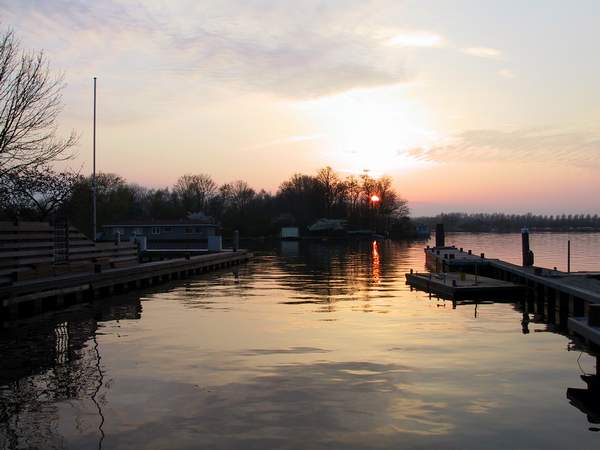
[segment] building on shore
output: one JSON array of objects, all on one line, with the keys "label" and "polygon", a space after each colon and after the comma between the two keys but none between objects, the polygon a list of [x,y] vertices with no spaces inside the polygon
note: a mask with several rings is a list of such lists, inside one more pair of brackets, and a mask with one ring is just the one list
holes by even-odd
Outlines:
[{"label": "building on shore", "polygon": [[172,220],[125,222],[116,224],[104,225],[99,237],[99,241],[133,240],[137,237],[146,237],[147,249],[182,248],[206,248],[210,238],[218,235],[218,225],[203,221],[193,220],[180,220]]}]

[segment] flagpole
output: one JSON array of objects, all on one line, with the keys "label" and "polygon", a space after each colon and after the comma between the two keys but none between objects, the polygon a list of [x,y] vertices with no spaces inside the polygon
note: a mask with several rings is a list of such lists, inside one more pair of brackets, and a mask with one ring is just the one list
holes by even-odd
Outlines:
[{"label": "flagpole", "polygon": [[96,217],[96,193],[97,189],[96,180],[96,77],[93,77],[93,163],[92,186],[92,240],[96,243],[96,230],[97,226]]}]

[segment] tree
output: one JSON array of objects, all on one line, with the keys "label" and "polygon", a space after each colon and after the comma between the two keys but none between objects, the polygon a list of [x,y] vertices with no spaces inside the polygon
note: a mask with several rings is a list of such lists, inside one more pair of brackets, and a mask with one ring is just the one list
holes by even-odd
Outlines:
[{"label": "tree", "polygon": [[317,175],[315,178],[318,184],[319,191],[320,191],[326,216],[330,216],[333,206],[344,197],[345,186],[340,180],[338,175],[333,170],[330,166],[326,166],[318,171]]},{"label": "tree", "polygon": [[56,120],[62,108],[61,94],[64,84],[62,76],[51,77],[48,62],[43,52],[29,53],[21,50],[13,32],[9,30],[0,36],[0,177],[9,173],[18,173],[26,169],[33,169],[44,166],[51,162],[69,157],[67,151],[77,143],[77,137],[74,132],[64,139],[58,138]]},{"label": "tree", "polygon": [[225,209],[230,209],[242,211],[246,208],[254,197],[256,193],[248,184],[248,183],[242,180],[238,180],[233,182],[222,185],[219,189],[219,191],[223,201],[223,205]]},{"label": "tree", "polygon": [[68,203],[76,185],[82,179],[79,175],[68,171],[58,172],[47,166],[34,168],[30,167],[21,169],[19,173],[11,171],[0,176],[0,201],[6,214],[15,218],[29,215],[38,220],[47,219],[49,215]]},{"label": "tree", "polygon": [[206,210],[210,201],[217,191],[217,184],[209,175],[203,174],[191,175],[193,174],[187,174],[180,177],[172,190],[176,192],[184,208],[189,212],[207,211]]},{"label": "tree", "polygon": [[359,179],[355,176],[351,175],[346,178],[345,182],[345,186],[346,196],[351,215],[355,213],[358,206],[360,198],[362,191],[361,185]]}]

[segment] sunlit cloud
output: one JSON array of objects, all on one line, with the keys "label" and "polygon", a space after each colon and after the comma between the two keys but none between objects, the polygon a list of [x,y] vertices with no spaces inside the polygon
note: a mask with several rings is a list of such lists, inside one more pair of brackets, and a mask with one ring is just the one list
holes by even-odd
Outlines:
[{"label": "sunlit cloud", "polygon": [[[57,53],[71,55],[64,60],[68,66],[74,61],[112,73],[125,70],[141,79],[154,77],[159,73],[167,76],[178,76],[241,91],[269,93],[284,98],[315,98],[354,89],[392,84],[409,81],[402,59],[381,44],[380,40],[352,26],[369,11],[369,6],[358,2],[349,2],[353,8],[323,7],[316,2],[306,2],[294,8],[294,14],[290,14],[287,6],[276,4],[270,5],[268,16],[260,5],[242,1],[187,3],[138,2],[134,3],[115,1],[83,3],[60,0],[53,3],[33,0],[0,5],[0,10],[23,28],[33,30],[36,40],[44,40],[47,46],[54,46]],[[412,46],[435,43],[435,36],[413,36]],[[47,27],[52,30],[50,39],[46,39],[42,30]],[[59,38],[67,33],[73,37],[65,42]]]},{"label": "sunlit cloud", "polygon": [[502,56],[502,52],[497,49],[486,47],[470,47],[462,49],[463,53],[473,56],[483,58],[493,59],[497,59]]},{"label": "sunlit cloud", "polygon": [[442,47],[445,43],[445,39],[439,34],[428,32],[405,32],[396,35],[384,42],[388,46],[411,47]]},{"label": "sunlit cloud", "polygon": [[560,164],[593,169],[597,169],[599,165],[598,156],[600,152],[600,134],[596,132],[582,131],[566,131],[543,128],[521,129],[512,131],[490,130],[475,130],[467,131],[446,139],[428,147],[420,146],[399,152],[405,156],[425,161],[444,163],[457,162],[465,164],[483,162],[511,162]]},{"label": "sunlit cloud", "polygon": [[498,71],[498,75],[499,75],[504,78],[511,79],[515,78],[515,75],[513,71],[509,69],[502,69]]}]

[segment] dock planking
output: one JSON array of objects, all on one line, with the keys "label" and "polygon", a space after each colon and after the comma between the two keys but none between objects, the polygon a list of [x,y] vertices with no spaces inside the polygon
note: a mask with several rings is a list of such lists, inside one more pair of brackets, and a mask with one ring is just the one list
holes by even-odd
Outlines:
[{"label": "dock planking", "polygon": [[429,273],[409,273],[405,274],[407,283],[412,287],[447,298],[456,300],[467,299],[473,300],[478,299],[503,298],[516,295],[521,294],[525,291],[526,287],[518,284],[470,274],[460,273]]},{"label": "dock planking", "polygon": [[433,272],[450,274],[463,272],[500,281],[514,283],[526,287],[524,303],[527,311],[532,312],[545,320],[580,336],[596,346],[600,346],[600,324],[590,325],[587,320],[590,315],[590,311],[600,306],[600,272],[566,272],[553,269],[535,266],[531,263],[519,265],[498,259],[486,257],[484,253],[477,254],[452,246],[425,247],[426,267]]},{"label": "dock planking", "polygon": [[522,266],[498,259],[488,258],[483,253],[478,255],[453,247],[436,248],[429,247],[425,249],[427,267],[436,272],[458,272],[477,273],[491,278],[509,281],[530,286],[539,285],[586,301],[590,303],[600,303],[600,275],[596,272],[567,272],[535,266]]},{"label": "dock planking", "polygon": [[131,266],[105,269],[99,272],[85,272],[51,276],[22,281],[17,281],[7,286],[0,287],[0,316],[9,319],[21,316],[35,315],[50,309],[54,309],[87,300],[92,300],[113,294],[174,279],[180,279],[245,263],[253,256],[247,250],[237,250],[167,259],[142,263]]}]

